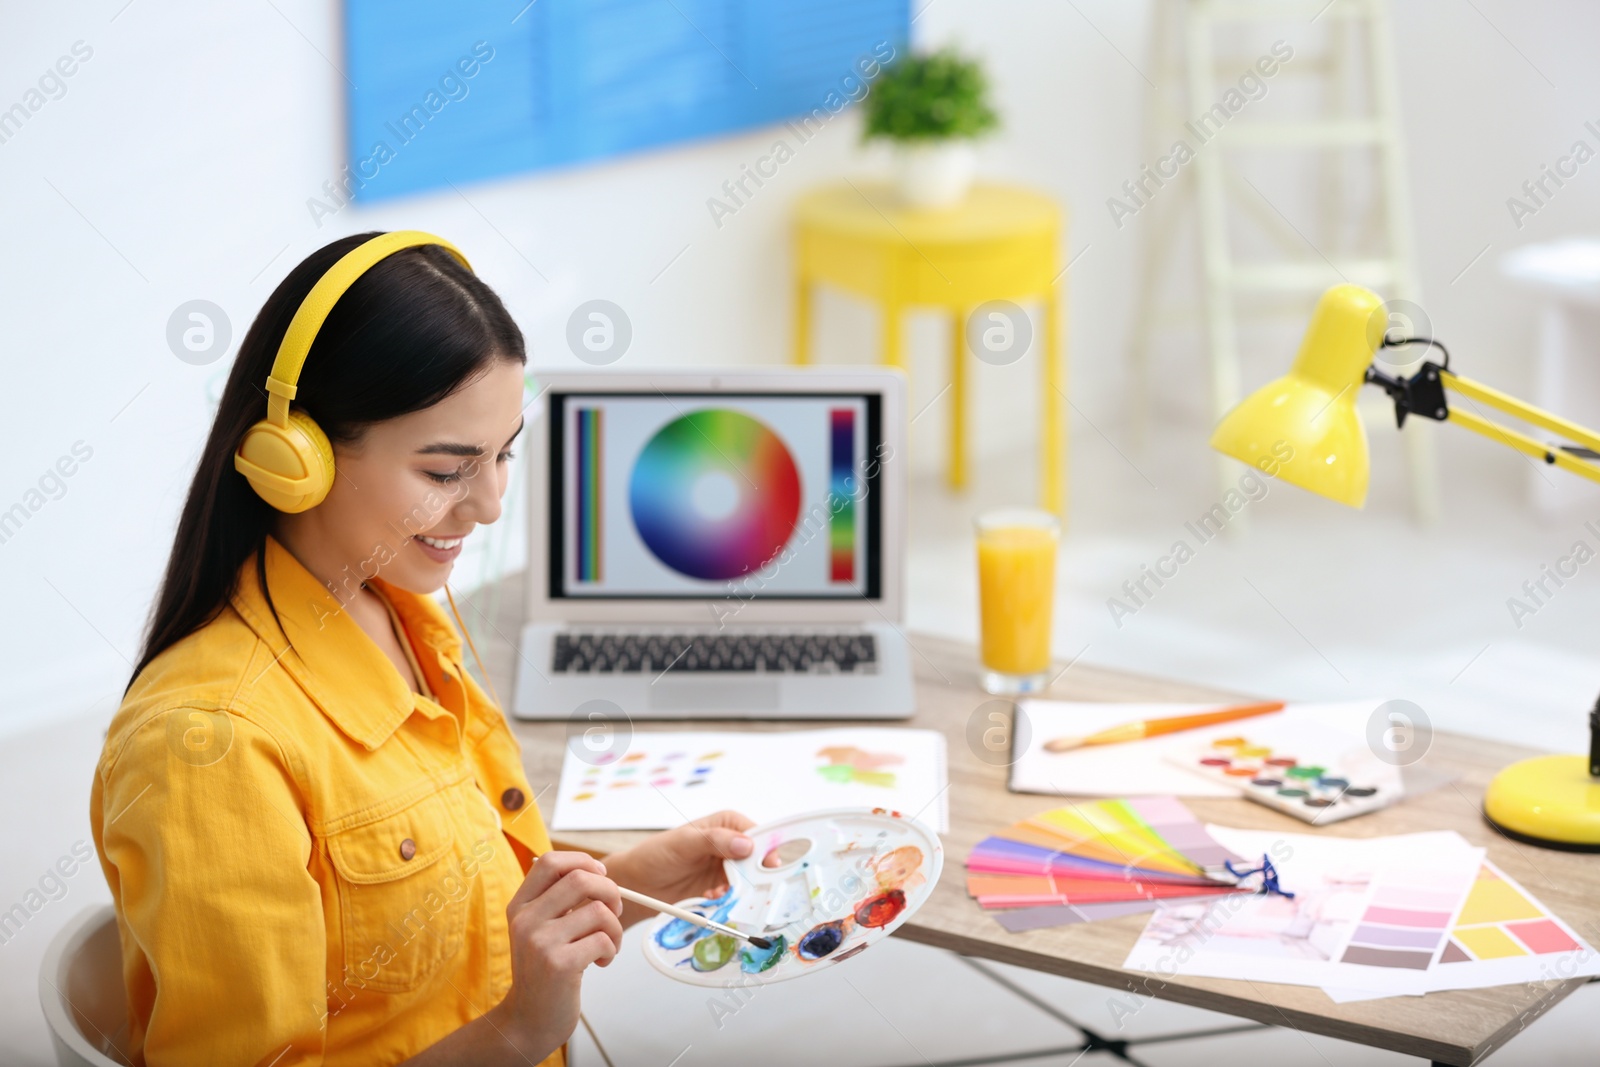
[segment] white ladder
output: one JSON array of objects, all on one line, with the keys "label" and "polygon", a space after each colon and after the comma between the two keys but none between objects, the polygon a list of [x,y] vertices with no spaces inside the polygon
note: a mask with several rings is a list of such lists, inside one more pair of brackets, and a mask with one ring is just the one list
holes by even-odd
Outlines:
[{"label": "white ladder", "polygon": [[[1241,397],[1235,299],[1242,294],[1290,297],[1302,322],[1322,289],[1345,280],[1364,285],[1393,302],[1419,303],[1388,0],[1160,0],[1152,29],[1153,50],[1163,85],[1175,82],[1177,62],[1186,67],[1186,119],[1194,119],[1216,104],[1227,86],[1218,86],[1214,42],[1218,26],[1292,21],[1353,24],[1328,27],[1328,51],[1320,60],[1306,55],[1305,42],[1285,70],[1320,73],[1332,80],[1339,112],[1314,118],[1267,121],[1244,114],[1230,120],[1193,154],[1213,416],[1219,420]],[[1326,151],[1355,148],[1376,149],[1380,202],[1365,222],[1382,226],[1385,254],[1358,258],[1323,254],[1227,161],[1226,150],[1243,146]],[[1135,429],[1142,437],[1146,417],[1149,354],[1161,265],[1165,264],[1186,199],[1171,196],[1146,228],[1142,250],[1142,279],[1129,350],[1135,385]],[[1413,418],[1404,427],[1413,514],[1421,521],[1432,521],[1439,511],[1431,426]],[[1254,219],[1285,253],[1285,259],[1238,261],[1233,256],[1227,228],[1230,193],[1233,204]],[[1350,67],[1350,36],[1364,41],[1369,114],[1342,114]],[[1173,127],[1173,95],[1158,87],[1146,97],[1146,152],[1154,151]],[[1331,227],[1347,214],[1337,181],[1323,186],[1322,216]],[[1218,473],[1223,492],[1234,486],[1240,469],[1236,461],[1218,456]],[[1182,60],[1174,58],[1175,22],[1184,20]]]}]

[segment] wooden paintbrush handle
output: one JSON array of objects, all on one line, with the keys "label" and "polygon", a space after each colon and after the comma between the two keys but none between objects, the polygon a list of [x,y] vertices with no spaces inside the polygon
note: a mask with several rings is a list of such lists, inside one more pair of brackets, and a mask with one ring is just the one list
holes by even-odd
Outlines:
[{"label": "wooden paintbrush handle", "polygon": [[1212,712],[1174,718],[1151,720],[1144,723],[1143,736],[1147,737],[1223,723],[1280,711],[1285,706],[1283,702],[1260,702],[1231,707]]},{"label": "wooden paintbrush handle", "polygon": [[619,886],[619,892],[624,899],[689,922],[695,925],[725,933],[744,941],[750,941],[752,935],[740,931],[702,915],[624,887]]}]

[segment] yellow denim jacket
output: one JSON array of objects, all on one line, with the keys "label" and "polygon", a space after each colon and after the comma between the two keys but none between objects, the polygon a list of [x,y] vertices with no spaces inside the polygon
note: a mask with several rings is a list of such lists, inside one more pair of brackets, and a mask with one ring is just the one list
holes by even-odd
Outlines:
[{"label": "yellow denim jacket", "polygon": [[[391,1065],[414,1055],[500,1002],[512,984],[505,909],[532,861],[551,846],[506,720],[462,667],[460,639],[436,601],[372,580],[403,626],[433,698],[419,696],[328,590],[275,539],[267,538],[264,567],[277,622],[258,582],[255,556],[242,567],[237,594],[218,617],[153,660],[135,681],[110,726],[90,798],[93,836],[116,906],[131,1021],[124,1052],[135,1065]],[[544,1062],[564,1066],[564,1049]]]}]

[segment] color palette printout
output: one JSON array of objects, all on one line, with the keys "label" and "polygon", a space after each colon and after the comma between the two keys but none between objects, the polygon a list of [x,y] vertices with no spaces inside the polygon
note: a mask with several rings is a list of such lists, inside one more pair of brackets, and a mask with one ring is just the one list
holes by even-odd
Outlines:
[{"label": "color palette printout", "polygon": [[1282,888],[1294,893],[1293,898],[1273,894],[1170,906],[1154,915],[1125,964],[1132,969],[1321,986],[1341,1001],[1600,973],[1600,960],[1570,929],[1457,834],[1446,831],[1366,839],[1339,839],[1211,827],[1214,836],[1234,849],[1275,855]]},{"label": "color palette printout", "polygon": [[1295,895],[1259,894],[1228,899],[1226,908],[1197,905],[1170,908],[1155,914],[1125,963],[1130,969],[1308,985],[1330,985],[1394,995],[1417,991],[1445,930],[1483,861],[1483,852],[1449,831],[1366,839],[1347,839],[1212,827],[1213,836],[1240,852],[1273,857],[1281,888]]},{"label": "color palette printout", "polygon": [[1012,933],[1151,910],[1176,901],[1202,899],[1238,892],[1237,880],[1225,872],[1225,863],[1243,859],[1218,843],[1178,799],[1169,797],[1143,797],[1068,805],[1033,815],[980,841],[967,858],[967,889],[980,905]]},{"label": "color palette printout", "polygon": [[1493,863],[1485,862],[1478,872],[1464,904],[1451,924],[1436,966],[1430,974],[1430,989],[1477,988],[1510,983],[1542,981],[1600,974],[1596,953],[1577,933]]},{"label": "color palette printout", "polygon": [[586,734],[570,737],[550,826],[555,830],[664,829],[730,807],[760,822],[772,821],[798,812],[839,807],[883,808],[923,822],[936,834],[948,830],[946,739],[938,731],[865,727],[760,733],[707,731],[635,733],[623,740],[612,735],[597,751],[585,748]]}]

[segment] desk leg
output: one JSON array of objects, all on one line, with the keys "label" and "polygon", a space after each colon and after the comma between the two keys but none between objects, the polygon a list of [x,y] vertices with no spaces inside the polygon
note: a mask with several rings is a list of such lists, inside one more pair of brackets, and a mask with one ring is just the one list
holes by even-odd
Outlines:
[{"label": "desk leg", "polygon": [[970,311],[965,316],[957,312],[951,320],[950,367],[951,415],[948,466],[948,485],[953,492],[963,490],[967,483],[967,443],[966,439],[967,415],[966,380],[967,376],[966,325]]},{"label": "desk leg", "polygon": [[798,274],[795,286],[794,327],[792,362],[801,365],[810,363],[811,303],[811,284],[807,278]]},{"label": "desk leg", "polygon": [[1042,407],[1041,411],[1040,506],[1064,520],[1066,504],[1065,493],[1065,469],[1068,444],[1064,416],[1066,369],[1059,342],[1064,291],[1053,287],[1044,294],[1043,309],[1044,330]]}]

